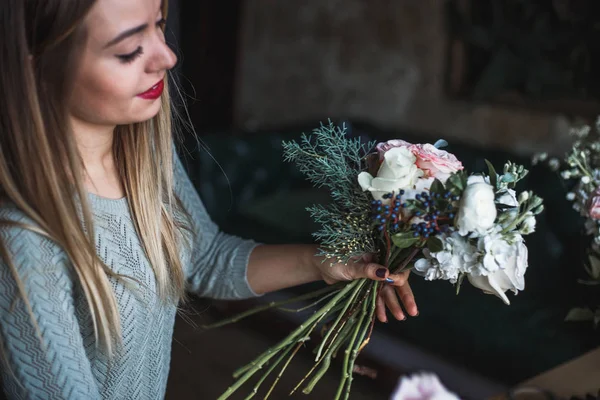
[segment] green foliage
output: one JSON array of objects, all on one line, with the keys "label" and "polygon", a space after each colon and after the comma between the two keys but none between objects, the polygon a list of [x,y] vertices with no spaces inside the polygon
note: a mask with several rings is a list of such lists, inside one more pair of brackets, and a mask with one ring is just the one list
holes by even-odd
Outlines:
[{"label": "green foliage", "polygon": [[490,183],[495,189],[497,187],[498,177],[497,173],[494,168],[490,161],[486,159],[485,162],[487,165],[489,173]]},{"label": "green foliage", "polygon": [[346,126],[337,127],[330,120],[327,125],[321,124],[319,128],[314,129],[311,135],[302,135],[300,142],[291,141],[283,142],[284,160],[295,163],[298,168],[315,187],[327,187],[333,202],[326,206],[318,205],[308,209],[313,219],[322,226],[314,236],[323,247],[320,254],[345,263],[352,257],[376,250],[373,237],[370,216],[370,203],[372,199],[370,193],[362,191],[358,183],[358,174],[364,170],[364,157],[375,147],[375,142],[361,143],[359,138],[346,138]]},{"label": "green foliage", "polygon": [[461,195],[465,189],[467,185],[467,175],[465,171],[460,171],[455,173],[450,176],[446,182],[446,189],[450,191],[454,195]]},{"label": "green foliage", "polygon": [[412,246],[417,243],[420,239],[419,237],[415,237],[412,231],[404,232],[392,235],[392,242],[397,248],[402,249],[408,248]]},{"label": "green foliage", "polygon": [[427,247],[429,251],[433,253],[442,251],[443,249],[443,244],[441,240],[437,237],[433,236],[427,240]]}]

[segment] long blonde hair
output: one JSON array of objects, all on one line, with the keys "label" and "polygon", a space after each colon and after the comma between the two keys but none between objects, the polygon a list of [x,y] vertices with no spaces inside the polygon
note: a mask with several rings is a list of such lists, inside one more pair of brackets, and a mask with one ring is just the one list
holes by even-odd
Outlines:
[{"label": "long blonde hair", "polygon": [[[116,300],[107,276],[120,278],[104,264],[96,253],[93,221],[86,190],[82,180],[84,168],[68,123],[66,107],[73,83],[71,77],[78,64],[78,55],[86,37],[83,21],[95,0],[2,0],[0,7],[0,92],[5,99],[0,104],[0,204],[11,202],[33,221],[33,225],[18,224],[9,220],[0,220],[0,227],[17,225],[45,236],[61,247],[69,258],[89,306],[97,341],[109,355],[122,337]],[[158,115],[148,121],[115,128],[113,149],[117,167],[127,196],[133,220],[157,281],[156,291],[164,301],[176,303],[183,298],[185,281],[179,254],[180,230],[184,226],[173,217],[174,210],[184,211],[173,192],[173,158],[170,100],[167,87],[162,96],[162,108]],[[9,268],[19,286],[19,292],[33,319],[33,314],[21,281],[9,254],[7,244],[0,239],[0,255]],[[162,6],[166,19],[167,0]]]}]

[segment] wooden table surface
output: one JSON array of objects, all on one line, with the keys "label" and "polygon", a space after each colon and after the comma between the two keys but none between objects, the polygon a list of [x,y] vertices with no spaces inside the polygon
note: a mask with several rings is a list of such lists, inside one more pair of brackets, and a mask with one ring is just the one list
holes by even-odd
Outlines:
[{"label": "wooden table surface", "polygon": [[[584,397],[587,394],[593,394],[597,395],[600,391],[600,347],[577,358],[563,364],[551,370],[541,374],[518,385],[518,387],[533,387],[546,390],[554,394],[560,398],[568,399],[574,396]],[[506,399],[502,395],[492,400],[499,400]]]}]

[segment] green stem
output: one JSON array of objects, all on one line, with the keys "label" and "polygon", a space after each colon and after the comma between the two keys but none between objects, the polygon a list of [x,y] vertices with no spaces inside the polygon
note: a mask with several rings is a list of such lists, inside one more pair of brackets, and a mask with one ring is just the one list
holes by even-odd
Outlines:
[{"label": "green stem", "polygon": [[348,373],[348,364],[350,360],[350,352],[353,347],[358,335],[361,325],[366,313],[365,306],[366,302],[365,302],[360,313],[358,322],[355,329],[354,328],[352,337],[345,351],[345,354],[343,366],[343,371],[342,378],[339,385],[338,390],[334,399],[337,400],[339,399],[345,386],[346,382],[349,378]]},{"label": "green stem", "polygon": [[219,327],[236,322],[251,315],[276,307],[313,298],[325,293],[336,290],[340,285],[336,284],[293,298],[284,300],[277,302],[271,302],[263,306],[257,307],[216,323],[207,325],[203,325],[200,327],[206,330]]},{"label": "green stem", "polygon": [[380,282],[374,282],[373,286],[375,286],[377,290],[373,290],[372,295],[371,303],[370,318],[370,324],[369,331],[366,337],[360,347],[359,352],[367,345],[370,340],[374,326],[375,320],[374,314],[376,307],[376,302],[380,291],[383,286]]},{"label": "green stem", "polygon": [[[338,348],[334,346],[339,342],[343,342],[345,338],[344,334],[346,334],[351,325],[347,325],[348,320],[343,322],[340,328],[342,331],[337,333],[342,333],[342,337],[336,342],[337,335],[333,338],[326,350],[325,355],[330,352],[331,349],[335,347],[336,349]],[[315,363],[309,371],[300,381],[289,394],[291,396],[314,371],[318,365],[322,362],[325,356],[316,361],[315,359]],[[355,319],[349,318],[353,321]]]},{"label": "green stem", "polygon": [[[376,303],[376,291],[372,290],[375,295],[371,299],[368,315],[366,322],[363,326],[357,341],[352,350],[350,362],[348,368],[348,382],[345,393],[344,400],[346,400],[349,398],[351,386],[353,378],[353,374],[355,362],[358,355],[364,346],[364,341],[361,339],[364,338],[371,323],[374,319],[374,315]],[[367,302],[365,302],[365,307],[363,308],[363,312],[366,312],[366,306]]]},{"label": "green stem", "polygon": [[245,400],[249,400],[250,399],[256,395],[260,387],[264,381],[270,374],[275,368],[285,357],[292,349],[294,345],[289,345],[287,349],[283,352],[281,354],[272,364],[269,368],[257,383],[254,387],[251,393],[247,396]]},{"label": "green stem", "polygon": [[284,372],[302,345],[304,343],[300,342],[298,342],[294,350],[282,368],[264,398],[264,400],[267,400],[269,396],[270,396],[276,385],[279,381]]},{"label": "green stem", "polygon": [[279,307],[277,309],[285,312],[295,312],[295,313],[304,311],[313,307],[323,302],[329,298],[335,295],[340,290],[336,290],[329,293],[324,296],[316,301],[306,306],[302,307],[298,309]]},{"label": "green stem", "polygon": [[404,269],[421,250],[421,248],[417,247],[416,246],[402,262],[399,266],[392,271],[392,273],[398,273],[403,271]]},{"label": "green stem", "polygon": [[353,304],[355,299],[364,285],[367,279],[361,279],[360,282],[350,296],[350,299],[346,303],[341,313],[339,313],[337,318],[334,323],[328,331],[321,343],[318,349],[316,354],[315,361],[318,361],[321,356],[324,347],[326,343],[330,336],[336,328],[342,318],[350,306],[352,304]]},{"label": "green stem", "polygon": [[258,370],[284,347],[295,340],[307,331],[311,331],[322,318],[350,291],[355,287],[360,280],[356,280],[345,284],[342,290],[322,308],[314,313],[308,320],[276,345],[269,349],[252,362],[236,371],[233,376],[236,378],[243,373],[243,375],[218,398],[218,400],[223,400],[228,398]]},{"label": "green stem", "polygon": [[339,339],[337,340],[333,339],[331,345],[328,347],[324,356],[321,360],[314,365],[310,372],[296,387],[290,394],[291,395],[304,381],[321,362],[323,364],[312,379],[307,384],[303,391],[304,394],[310,394],[316,385],[327,371],[329,368],[331,363],[331,359],[333,355],[341,346],[347,338],[350,331],[356,321],[352,316],[344,326],[339,335]]},{"label": "green stem", "polygon": [[527,218],[527,213],[531,211],[534,207],[533,208],[530,204],[525,211],[509,225],[501,231],[501,235],[509,232],[516,228],[517,226]]}]

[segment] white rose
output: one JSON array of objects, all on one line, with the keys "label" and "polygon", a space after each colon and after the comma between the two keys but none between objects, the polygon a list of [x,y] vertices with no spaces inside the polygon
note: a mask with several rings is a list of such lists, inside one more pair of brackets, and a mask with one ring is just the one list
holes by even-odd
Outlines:
[{"label": "white rose", "polygon": [[525,284],[524,276],[528,265],[528,250],[521,236],[515,234],[513,243],[509,243],[502,239],[495,239],[488,242],[485,247],[486,252],[479,274],[475,273],[469,274],[468,278],[472,285],[483,290],[485,293],[497,295],[500,298],[509,306],[510,302],[505,293],[507,290],[511,290],[516,294],[520,291],[524,290]]},{"label": "white rose", "polygon": [[412,188],[415,184],[418,178],[422,176],[423,172],[416,166],[416,158],[408,148],[404,147],[395,147],[388,150],[384,155],[384,159],[375,178],[367,172],[361,172],[358,176],[358,183],[364,191],[370,191],[375,200],[382,200],[383,203],[389,203],[391,199],[383,199],[383,194],[394,192],[397,194],[401,189]]},{"label": "white rose", "polygon": [[467,186],[462,195],[460,202],[456,223],[461,235],[466,235],[471,232],[475,232],[481,235],[485,234],[494,224],[497,214],[494,190],[492,186],[485,182],[484,178],[480,176],[470,176],[467,182]]},{"label": "white rose", "polygon": [[422,373],[407,377],[402,377],[397,387],[390,400],[459,400],[459,397],[445,388],[436,375],[429,373]]}]

